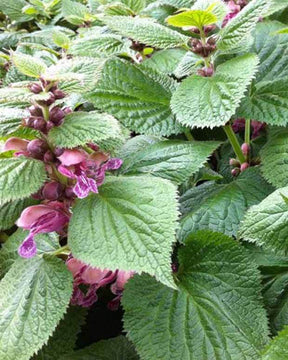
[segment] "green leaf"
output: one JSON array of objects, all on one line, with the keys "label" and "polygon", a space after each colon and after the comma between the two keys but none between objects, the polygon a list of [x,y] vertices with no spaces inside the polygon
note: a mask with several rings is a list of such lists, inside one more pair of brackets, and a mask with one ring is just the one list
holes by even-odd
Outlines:
[{"label": "green leaf", "polygon": [[[25,230],[19,228],[17,231],[12,234],[9,238],[3,245],[0,251],[0,278],[2,278],[10,268],[17,259],[19,259],[18,248],[27,236],[28,236],[29,232]],[[35,236],[35,239],[37,247],[37,251],[39,255],[44,254],[42,253],[52,252],[60,248],[58,235],[55,233],[50,233],[48,234],[39,234]]]},{"label": "green leaf", "polygon": [[261,169],[265,178],[276,187],[281,187],[288,186],[288,180],[287,176],[288,166],[288,129],[283,131],[279,132],[270,138],[270,140],[266,143],[262,149],[260,154],[262,163]]},{"label": "green leaf", "polygon": [[11,1],[1,0],[0,5],[0,11],[7,15],[12,21],[23,22],[25,22],[30,20],[33,18],[30,16],[22,13],[22,9],[25,5],[29,4],[24,0],[15,0]]},{"label": "green leaf", "polygon": [[69,22],[75,25],[82,25],[85,21],[86,20],[91,20],[91,16],[89,11],[87,7],[83,4],[80,3],[76,1],[66,0],[62,0],[62,14],[65,19]]},{"label": "green leaf", "polygon": [[146,0],[120,0],[120,1],[136,13],[140,13],[146,6]]},{"label": "green leaf", "polygon": [[102,20],[108,25],[108,27],[124,36],[131,38],[144,44],[162,49],[182,46],[188,42],[189,38],[177,32],[159,24],[152,19],[147,18],[143,18],[122,16],[112,16],[110,17],[106,17]]},{"label": "green leaf", "polygon": [[87,36],[78,38],[72,42],[69,53],[75,56],[103,57],[112,56],[110,55],[120,54],[128,51],[129,47],[131,46],[131,42],[127,40],[123,40],[120,36],[111,34],[95,34]]},{"label": "green leaf", "polygon": [[13,132],[18,129],[21,124],[21,120],[29,114],[26,110],[14,107],[0,107],[0,136],[4,136],[9,134]]},{"label": "green leaf", "polygon": [[102,340],[83,349],[77,351],[66,356],[60,358],[59,360],[119,360],[140,360],[132,344],[123,336],[117,337],[106,340]]},{"label": "green leaf", "polygon": [[208,11],[202,10],[188,10],[168,17],[166,20],[168,24],[173,26],[180,27],[196,27],[200,29],[204,26],[216,23],[217,21],[217,17],[212,13]]},{"label": "green leaf", "polygon": [[198,0],[193,4],[192,9],[205,10],[210,12],[216,16],[218,26],[221,27],[223,21],[228,11],[228,8],[225,3],[221,0]]},{"label": "green leaf", "polygon": [[99,189],[99,195],[91,195],[87,198],[77,202],[69,226],[68,242],[74,256],[80,260],[93,266],[112,269],[133,270],[139,273],[144,272],[155,275],[158,280],[170,286],[174,286],[171,273],[170,260],[172,245],[175,240],[176,221],[178,217],[176,195],[176,188],[166,180],[150,177],[109,177]]},{"label": "green leaf", "polygon": [[263,356],[261,360],[287,360],[288,354],[288,345],[287,347],[288,341],[288,325],[284,330],[279,333],[278,336],[273,339],[266,348],[264,352],[263,351]]},{"label": "green leaf", "polygon": [[12,61],[13,63],[19,71],[25,75],[38,78],[47,70],[47,67],[43,61],[33,56],[28,55],[20,53],[13,52],[11,56]]},{"label": "green leaf", "polygon": [[54,29],[52,34],[52,38],[54,42],[57,46],[67,50],[69,48],[70,44],[70,40],[68,36],[63,32],[56,29]]},{"label": "green leaf", "polygon": [[0,159],[0,202],[6,202],[13,200],[22,199],[38,191],[41,186],[45,181],[46,175],[44,163],[33,159],[21,157],[16,158]]},{"label": "green leaf", "polygon": [[270,4],[269,9],[265,12],[264,16],[266,17],[271,15],[275,13],[276,12],[283,10],[288,6],[287,1],[288,0],[270,0]]},{"label": "green leaf", "polygon": [[275,251],[277,253],[287,254],[288,250],[288,205],[282,195],[288,197],[288,188],[284,187],[275,191],[261,202],[261,203],[252,207],[248,210],[242,223],[238,235],[245,240],[255,243],[267,249]]},{"label": "green leaf", "polygon": [[171,108],[177,119],[181,124],[193,127],[213,127],[225,125],[234,114],[241,100],[257,69],[258,60],[256,56],[252,54],[247,54],[228,61],[218,66],[215,75],[211,77],[203,77],[194,75],[184,80],[174,93],[171,102]]},{"label": "green leaf", "polygon": [[91,102],[98,108],[111,114],[121,121],[126,127],[139,133],[150,135],[167,136],[172,134],[181,132],[181,127],[176,122],[169,107],[170,99],[177,84],[170,78],[162,74],[155,73],[151,70],[146,72],[140,67],[135,66],[117,59],[114,59],[107,62],[103,70],[101,79],[92,93],[89,94],[88,99]]},{"label": "green leaf", "polygon": [[219,40],[217,43],[217,49],[226,52],[237,50],[247,42],[251,33],[254,29],[258,21],[260,16],[263,15],[269,4],[270,0],[252,0],[249,4],[242,9],[240,13],[229,22],[219,33]]},{"label": "green leaf", "polygon": [[191,75],[196,72],[197,68],[203,63],[203,61],[199,55],[195,54],[192,52],[187,52],[185,55],[178,64],[176,68],[174,70],[174,75],[178,78],[186,77]]},{"label": "green leaf", "polygon": [[267,184],[256,169],[251,168],[246,170],[236,180],[226,184],[204,183],[204,184],[191,189],[184,193],[180,199],[181,211],[184,216],[180,222],[180,228],[178,236],[181,241],[185,241],[188,235],[198,230],[205,229],[222,232],[228,235],[236,235],[240,222],[243,218],[246,210],[252,205],[257,204],[274,190]]},{"label": "green leaf", "polygon": [[180,265],[179,271],[176,276],[178,280],[178,290],[174,291],[157,282],[149,276],[134,276],[126,285],[122,302],[125,311],[124,316],[124,327],[137,350],[143,360],[159,359],[164,360],[176,359],[187,360],[228,360],[232,359],[245,360],[259,359],[259,351],[268,339],[268,333],[267,320],[260,299],[260,278],[255,264],[246,257],[246,252],[233,240],[224,235],[205,231],[195,234],[179,252]]},{"label": "green leaf", "polygon": [[55,331],[52,337],[49,338],[48,342],[42,349],[38,351],[37,355],[34,355],[31,360],[53,360],[61,358],[66,354],[71,352],[75,346],[77,336],[81,329],[81,327],[85,321],[86,309],[74,306],[70,306],[68,310],[64,317],[60,322]]},{"label": "green leaf", "polygon": [[0,230],[4,230],[8,229],[13,226],[23,210],[27,207],[36,203],[35,200],[31,199],[27,198],[29,199],[16,200],[2,204],[0,202]]},{"label": "green leaf", "polygon": [[4,103],[8,106],[14,107],[16,103],[20,105],[20,104],[27,103],[31,101],[43,100],[48,99],[46,98],[50,96],[46,93],[34,94],[27,87],[5,87],[0,89],[0,104]]},{"label": "green leaf", "polygon": [[193,142],[173,140],[168,140],[166,141],[161,141],[155,144],[149,145],[137,152],[135,152],[125,159],[121,169],[121,173],[132,175],[150,174],[157,177],[161,177],[172,181],[179,185],[200,169],[214,150],[221,144],[217,142]]},{"label": "green leaf", "polygon": [[53,128],[49,133],[50,140],[57,146],[68,148],[72,148],[80,145],[84,145],[89,142],[100,143],[98,142],[104,141],[110,138],[117,138],[121,137],[121,129],[117,120],[110,115],[93,111],[91,112],[76,112],[66,115],[64,122],[61,126]]},{"label": "green leaf", "polygon": [[15,262],[0,283],[0,350],[1,360],[29,360],[31,356],[45,344],[49,337],[53,332],[66,311],[68,305],[72,294],[72,276],[62,260],[54,257],[35,257],[31,259],[25,259],[20,258]]}]

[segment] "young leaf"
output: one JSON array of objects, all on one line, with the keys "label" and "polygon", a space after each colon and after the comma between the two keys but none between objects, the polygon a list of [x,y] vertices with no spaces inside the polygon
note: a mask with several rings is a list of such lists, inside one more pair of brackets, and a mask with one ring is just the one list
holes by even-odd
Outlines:
[{"label": "young leaf", "polygon": [[21,120],[29,114],[27,110],[22,109],[14,107],[0,107],[0,136],[4,136],[9,134],[15,131],[20,126],[21,122]]},{"label": "young leaf", "polygon": [[288,345],[287,347],[288,341],[288,325],[284,330],[279,333],[277,337],[274,338],[268,345],[263,353],[262,360],[286,360],[288,357]]},{"label": "young leaf", "polygon": [[87,313],[86,309],[74,306],[70,306],[68,310],[64,317],[60,322],[52,336],[49,340],[47,344],[43,346],[43,348],[38,351],[37,355],[34,355],[31,360],[53,360],[62,358],[65,354],[70,353],[74,349],[77,338],[77,336],[81,329],[81,327],[85,321],[85,317]]},{"label": "young leaf", "polygon": [[14,52],[13,54],[12,52],[11,58],[13,63],[20,72],[25,75],[38,78],[47,70],[47,67],[45,63],[41,60],[29,55]]},{"label": "young leaf", "polygon": [[167,136],[181,131],[181,126],[177,124],[170,110],[169,105],[172,93],[176,89],[176,84],[172,79],[167,76],[149,71],[145,71],[138,67],[122,61],[118,59],[114,59],[107,62],[102,72],[101,80],[98,83],[96,88],[87,97],[96,107],[113,115],[120,120],[126,127],[139,133],[150,135]]},{"label": "young leaf", "polygon": [[178,217],[176,195],[176,188],[166,180],[150,177],[111,177],[100,187],[98,195],[91,195],[87,198],[77,202],[69,225],[68,242],[74,256],[80,260],[93,266],[112,269],[133,270],[139,273],[146,272],[155,276],[160,281],[169,286],[174,286],[171,273],[170,262],[172,247],[175,237],[176,221]]},{"label": "young leaf", "polygon": [[181,220],[178,236],[181,241],[185,241],[188,235],[198,230],[205,229],[222,232],[228,235],[236,235],[240,222],[243,218],[246,210],[252,205],[257,204],[272,192],[273,188],[267,184],[256,169],[248,169],[235,180],[227,184],[204,183],[204,184],[191,189],[184,193],[180,199],[181,211],[184,216]]},{"label": "young leaf", "polygon": [[217,67],[215,75],[211,77],[203,77],[194,75],[184,80],[174,93],[171,102],[171,108],[177,119],[181,124],[193,127],[210,127],[223,126],[231,117],[235,112],[241,100],[257,69],[258,60],[256,56],[252,54],[248,54],[237,57],[222,64]]},{"label": "young leaf", "polygon": [[205,10],[210,12],[216,16],[217,20],[217,24],[221,27],[222,22],[226,15],[228,11],[228,8],[225,3],[221,0],[198,0],[193,4],[192,9]]},{"label": "young leaf", "polygon": [[186,44],[189,39],[188,37],[166,27],[159,24],[152,19],[147,18],[143,18],[122,16],[113,16],[109,17],[105,17],[103,20],[108,26],[108,27],[122,35],[150,46],[155,47],[162,49],[169,48],[178,47]]},{"label": "young leaf", "polygon": [[72,148],[80,145],[84,145],[89,142],[99,143],[100,142],[110,138],[117,138],[121,137],[121,129],[117,120],[110,115],[93,111],[91,112],[76,112],[66,115],[64,123],[58,127],[54,127],[49,133],[50,140],[57,146],[68,148]]},{"label": "young leaf", "polygon": [[14,108],[15,104],[15,103],[19,103],[20,106],[23,102],[24,104],[30,101],[31,100],[38,100],[43,99],[43,100],[47,99],[47,94],[43,93],[38,94],[34,94],[26,87],[5,87],[0,89],[0,104],[5,103],[8,107],[10,103]]},{"label": "young leaf", "polygon": [[52,38],[54,42],[57,46],[62,48],[66,50],[69,48],[70,44],[70,40],[68,36],[63,32],[56,29],[55,29],[52,34]]},{"label": "young leaf", "polygon": [[118,337],[106,340],[102,340],[98,342],[87,347],[69,354],[65,356],[60,358],[59,360],[105,360],[140,360],[132,344],[123,335]]},{"label": "young leaf", "polygon": [[265,178],[276,187],[281,187],[288,186],[288,180],[287,176],[288,166],[287,160],[288,158],[288,129],[283,131],[279,132],[270,138],[270,139],[264,146],[261,151],[261,156],[262,164],[261,169]]},{"label": "young leaf", "polygon": [[44,163],[33,159],[21,157],[16,158],[0,159],[0,202],[6,202],[13,200],[22,199],[38,191],[41,186],[44,182],[46,177],[46,173]]},{"label": "young leaf", "polygon": [[167,141],[161,141],[155,144],[149,145],[137,152],[135,152],[126,158],[121,168],[121,173],[132,175],[149,174],[157,177],[161,177],[172,181],[179,185],[200,169],[214,150],[218,147],[220,143],[214,142],[193,142],[173,140],[169,140]]},{"label": "young leaf", "polygon": [[201,30],[204,26],[216,23],[217,21],[217,17],[212,13],[208,11],[202,10],[188,10],[168,17],[166,20],[168,24],[177,27],[196,27]]},{"label": "young leaf", "polygon": [[69,303],[72,292],[72,278],[71,274],[66,267],[63,261],[54,257],[36,257],[34,258],[25,260],[20,258],[15,262],[0,283],[0,350],[1,360],[29,360],[32,355],[42,347],[46,342],[63,316]]},{"label": "young leaf", "polygon": [[267,249],[272,250],[278,253],[287,254],[288,248],[288,205],[284,198],[288,196],[288,188],[284,187],[275,191],[261,202],[261,203],[250,208],[246,214],[243,222],[241,225],[238,235],[245,240],[255,243],[262,246]]},{"label": "young leaf", "polygon": [[136,13],[140,13],[146,6],[146,0],[120,0],[120,1]]},{"label": "young leaf", "polygon": [[217,48],[222,51],[227,52],[239,49],[239,46],[244,45],[247,41],[251,33],[255,27],[258,21],[260,16],[267,10],[270,0],[252,0],[248,5],[244,7],[238,15],[234,18],[220,31],[219,36],[219,40],[217,43]]},{"label": "young leaf", "polygon": [[265,312],[260,301],[260,278],[255,265],[247,256],[238,243],[224,235],[205,231],[195,234],[180,251],[179,257],[180,261],[179,271],[176,276],[178,280],[178,290],[173,291],[146,275],[142,276],[135,275],[126,285],[122,302],[125,311],[124,318],[124,327],[143,360],[159,359],[166,360],[174,359],[189,360],[224,360],[237,359],[246,360],[259,359],[259,351],[268,340],[268,330]]},{"label": "young leaf", "polygon": [[87,21],[91,20],[91,15],[88,9],[85,5],[80,3],[76,1],[66,0],[62,0],[62,14],[65,19],[72,24],[77,25],[81,25],[86,21]]}]

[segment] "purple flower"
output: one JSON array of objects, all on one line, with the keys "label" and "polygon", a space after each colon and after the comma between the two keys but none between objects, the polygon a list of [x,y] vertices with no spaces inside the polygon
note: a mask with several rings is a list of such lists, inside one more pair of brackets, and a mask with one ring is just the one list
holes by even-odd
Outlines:
[{"label": "purple flower", "polygon": [[29,234],[24,240],[18,249],[18,252],[21,257],[30,258],[35,256],[37,250],[36,245],[34,238],[37,234],[41,233],[45,233],[62,230],[64,226],[68,223],[69,219],[69,215],[64,209],[63,203],[52,202],[48,204],[30,206],[23,211],[19,219],[17,220],[16,225],[26,230],[29,230]]},{"label": "purple flower", "polygon": [[[251,120],[251,126],[253,130],[252,133],[252,137],[253,139],[259,136],[261,131],[265,128],[266,124],[264,123],[253,120],[252,122]],[[232,127],[235,133],[237,133],[245,130],[245,119],[243,118],[238,118],[233,122]]]},{"label": "purple flower", "polygon": [[222,24],[222,28],[226,26],[228,22],[232,20],[240,11],[241,10],[241,6],[240,5],[236,5],[234,1],[232,0],[230,1],[229,1],[227,5],[228,5],[229,12],[225,17]]}]

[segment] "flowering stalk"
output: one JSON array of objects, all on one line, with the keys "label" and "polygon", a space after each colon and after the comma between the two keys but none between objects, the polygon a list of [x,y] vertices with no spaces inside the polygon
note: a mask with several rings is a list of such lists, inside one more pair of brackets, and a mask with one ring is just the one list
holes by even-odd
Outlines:
[{"label": "flowering stalk", "polygon": [[225,125],[223,128],[232,147],[237,157],[241,164],[245,162],[246,160],[242,152],[240,145],[236,136],[233,130],[231,125],[229,124],[230,125]]}]

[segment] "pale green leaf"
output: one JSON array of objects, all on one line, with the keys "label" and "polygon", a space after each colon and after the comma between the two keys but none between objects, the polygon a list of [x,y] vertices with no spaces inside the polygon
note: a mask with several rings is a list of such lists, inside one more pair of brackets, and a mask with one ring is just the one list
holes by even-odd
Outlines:
[{"label": "pale green leaf", "polygon": [[68,36],[63,32],[56,29],[54,29],[52,34],[52,38],[55,44],[60,47],[67,50],[69,48],[70,44],[70,40]]},{"label": "pale green leaf", "polygon": [[136,276],[131,279],[126,286],[122,302],[125,311],[124,318],[124,327],[143,360],[159,359],[164,360],[232,360],[259,360],[259,351],[268,340],[268,329],[266,316],[260,300],[260,278],[255,265],[246,255],[237,242],[224,235],[205,231],[195,234],[179,252],[180,264],[179,271],[176,275],[179,290],[174,291],[157,282],[149,276]]},{"label": "pale green leaf", "polygon": [[136,13],[140,13],[146,6],[146,0],[120,0],[120,1]]},{"label": "pale green leaf", "polygon": [[283,10],[288,6],[287,0],[270,0],[270,5],[268,9],[264,14],[265,17],[269,16],[275,13],[276,12]]},{"label": "pale green leaf", "polygon": [[75,25],[79,25],[83,24],[86,20],[90,20],[90,15],[91,17],[89,10],[85,5],[80,3],[80,2],[69,0],[62,0],[62,14],[65,19],[69,22]]},{"label": "pale green leaf", "polygon": [[192,9],[198,9],[209,11],[215,15],[217,19],[217,23],[220,27],[224,18],[228,11],[228,8],[225,3],[221,0],[198,0],[193,4]]},{"label": "pale green leaf", "polygon": [[211,77],[202,77],[198,75],[194,75],[184,80],[174,93],[171,102],[171,108],[177,119],[181,124],[193,127],[210,127],[223,126],[234,114],[247,88],[256,72],[258,61],[257,57],[252,54],[246,54],[225,62],[217,67],[215,75]]},{"label": "pale green leaf", "polygon": [[163,49],[168,48],[177,47],[186,44],[189,39],[188,37],[155,22],[155,20],[147,18],[130,17],[124,16],[113,16],[111,17],[106,17],[102,20],[108,25],[108,27],[124,36],[128,37],[145,44],[151,46]]},{"label": "pale green leaf", "polygon": [[264,177],[276,187],[281,187],[288,186],[288,179],[287,175],[288,169],[288,131],[284,130],[279,132],[270,138],[270,139],[264,146],[261,151],[262,168],[261,166]]},{"label": "pale green leaf", "polygon": [[207,229],[222,232],[228,235],[236,235],[240,222],[243,218],[246,211],[251,205],[257,204],[272,192],[273,188],[267,184],[256,169],[251,168],[247,170],[234,181],[227,184],[222,184],[206,183],[191,189],[184,193],[180,199],[181,211],[184,216],[180,222],[180,228],[178,236],[181,241],[185,241],[189,234],[201,229]]},{"label": "pale green leaf", "polygon": [[121,168],[121,173],[133,175],[149,174],[158,177],[162,177],[178,184],[182,183],[199,170],[213,152],[221,144],[217,142],[193,142],[173,140],[169,140],[167,141],[162,141],[155,144],[149,145],[137,152],[135,152],[126,158]]},{"label": "pale green leaf", "polygon": [[39,78],[47,69],[47,67],[45,63],[41,60],[32,56],[20,53],[13,52],[11,56],[11,59],[16,68],[23,74],[29,76]]},{"label": "pale green leaf", "polygon": [[288,252],[288,205],[284,197],[288,197],[288,188],[284,187],[277,190],[267,197],[259,204],[252,207],[248,210],[242,223],[238,234],[240,238],[242,238],[247,241],[255,243],[267,249],[272,250],[278,253],[283,253],[286,255]]},{"label": "pale green leaf", "polygon": [[33,18],[30,16],[22,13],[22,8],[28,4],[25,0],[15,0],[11,1],[1,0],[0,5],[0,11],[2,12],[6,15],[13,21],[21,22],[25,22],[30,20]]},{"label": "pale green leaf", "polygon": [[14,107],[0,107],[0,136],[4,136],[9,134],[13,132],[18,129],[21,124],[21,120],[28,115],[28,114],[27,110]]},{"label": "pale green leaf", "polygon": [[71,274],[66,267],[63,261],[55,257],[35,257],[31,259],[25,259],[20,258],[15,262],[0,283],[0,350],[1,360],[27,360],[46,343],[49,337],[53,332],[66,311],[68,305],[72,294],[72,278]]},{"label": "pale green leaf", "polygon": [[203,60],[199,55],[195,54],[192,52],[187,52],[183,58],[180,61],[174,71],[174,75],[178,78],[180,78],[192,75],[194,73],[196,73],[197,67],[203,67],[199,65],[203,64]]},{"label": "pale green leaf", "polygon": [[60,358],[59,360],[119,360],[140,360],[132,344],[123,336],[117,337],[106,340],[102,340],[98,342],[87,347],[69,354],[65,356]]},{"label": "pale green leaf", "polygon": [[8,107],[9,106],[14,107],[16,102],[17,103],[27,103],[33,100],[47,99],[48,96],[47,93],[34,94],[26,87],[5,87],[0,89],[0,104],[6,103]]},{"label": "pale green leaf", "polygon": [[252,0],[248,5],[243,8],[239,14],[235,17],[220,31],[219,36],[219,40],[217,43],[217,48],[222,51],[226,52],[228,51],[232,51],[239,48],[239,45],[245,45],[251,33],[255,27],[258,21],[260,16],[266,11],[269,4],[271,0]]},{"label": "pale green leaf", "polygon": [[273,339],[266,348],[261,359],[262,360],[287,360],[288,356],[288,348],[287,343],[288,345],[288,325],[284,330],[279,333],[278,336]]},{"label": "pale green leaf", "polygon": [[146,71],[138,67],[117,59],[107,62],[102,72],[101,79],[92,93],[89,94],[88,100],[93,103],[96,107],[113,115],[123,123],[128,128],[142,134],[165,136],[181,132],[181,126],[177,124],[171,112],[169,105],[172,94],[176,87],[176,83],[170,78],[162,74],[158,74],[152,71]]},{"label": "pale green leaf", "polygon": [[77,202],[69,225],[68,242],[74,256],[80,260],[93,266],[112,269],[133,270],[139,273],[144,272],[155,275],[158,280],[168,285],[173,286],[170,264],[170,258],[175,237],[176,221],[178,217],[176,195],[176,189],[170,182],[157,178],[140,176],[138,177],[109,177],[99,189],[99,195],[91,195],[87,198]]},{"label": "pale green leaf", "polygon": [[11,200],[22,199],[38,191],[41,186],[45,181],[46,175],[44,163],[33,159],[21,157],[16,158],[0,159],[0,202],[7,202]]},{"label": "pale green leaf", "polygon": [[117,120],[110,115],[93,111],[91,112],[77,112],[66,115],[64,122],[61,126],[53,128],[49,133],[49,137],[56,146],[67,148],[71,148],[91,142],[97,143],[102,142],[110,138],[120,138],[122,134],[120,126]]},{"label": "pale green leaf", "polygon": [[168,17],[166,20],[168,24],[177,27],[196,27],[200,29],[204,26],[216,23],[217,21],[217,17],[212,13],[208,11],[202,10],[188,10]]}]

